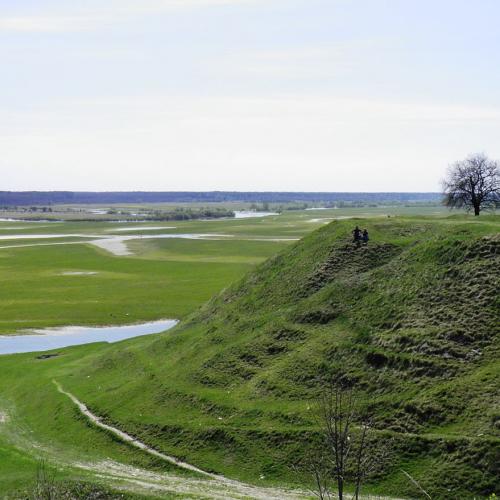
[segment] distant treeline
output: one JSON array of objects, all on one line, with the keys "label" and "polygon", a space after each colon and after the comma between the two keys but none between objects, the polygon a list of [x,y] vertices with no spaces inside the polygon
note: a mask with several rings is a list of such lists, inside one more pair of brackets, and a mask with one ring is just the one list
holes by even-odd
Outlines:
[{"label": "distant treeline", "polygon": [[229,192],[225,191],[197,192],[84,192],[58,191],[42,192],[32,191],[20,192],[0,191],[0,205],[17,206],[67,204],[130,204],[153,203],[215,203],[232,202],[255,203],[335,203],[341,201],[355,203],[359,202],[374,203],[409,203],[438,202],[441,198],[440,193],[413,193],[393,192],[371,193],[323,192]]}]

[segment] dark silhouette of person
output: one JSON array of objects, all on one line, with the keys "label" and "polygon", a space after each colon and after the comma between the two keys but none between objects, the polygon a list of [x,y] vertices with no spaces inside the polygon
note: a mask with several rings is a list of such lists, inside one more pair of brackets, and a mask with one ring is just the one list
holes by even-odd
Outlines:
[{"label": "dark silhouette of person", "polygon": [[362,233],[362,240],[365,245],[367,245],[369,240],[369,235],[367,229],[364,229]]},{"label": "dark silhouette of person", "polygon": [[354,230],[352,232],[353,236],[353,240],[354,242],[359,244],[359,243],[361,240],[361,230],[357,225]]}]

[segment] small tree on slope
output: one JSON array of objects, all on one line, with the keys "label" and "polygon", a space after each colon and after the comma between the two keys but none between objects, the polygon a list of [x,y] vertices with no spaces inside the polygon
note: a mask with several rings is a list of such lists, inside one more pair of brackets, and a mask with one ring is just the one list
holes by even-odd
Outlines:
[{"label": "small tree on slope", "polygon": [[323,446],[313,451],[308,461],[308,468],[314,479],[316,488],[314,492],[320,500],[331,500],[335,498],[342,500],[346,498],[346,487],[347,483],[354,491],[353,499],[359,499],[361,487],[366,478],[388,459],[390,443],[380,444],[376,453],[368,448],[368,435],[370,428],[367,421],[361,422],[361,426],[354,428],[361,418],[356,411],[356,399],[352,388],[345,388],[332,382],[322,393],[318,406],[319,423],[323,437]]},{"label": "small tree on slope", "polygon": [[443,204],[451,208],[465,208],[468,210],[474,210],[474,213],[477,217],[483,209],[500,207],[500,163],[489,159],[486,155],[479,153],[470,156],[464,160],[457,162],[450,166],[447,177],[443,182],[444,194]]}]

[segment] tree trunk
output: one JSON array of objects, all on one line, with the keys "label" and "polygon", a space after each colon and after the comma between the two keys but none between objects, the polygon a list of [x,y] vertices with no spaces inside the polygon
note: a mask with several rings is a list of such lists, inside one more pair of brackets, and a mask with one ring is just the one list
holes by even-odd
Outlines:
[{"label": "tree trunk", "polygon": [[479,216],[480,214],[480,208],[479,204],[474,204],[474,214],[475,216]]}]

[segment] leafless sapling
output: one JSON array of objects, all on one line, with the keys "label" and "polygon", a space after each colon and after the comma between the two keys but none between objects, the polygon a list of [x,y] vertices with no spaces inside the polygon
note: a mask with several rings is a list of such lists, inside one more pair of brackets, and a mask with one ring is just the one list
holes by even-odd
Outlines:
[{"label": "leafless sapling", "polygon": [[322,449],[314,450],[308,464],[315,481],[315,494],[322,500],[329,500],[335,498],[342,500],[346,497],[346,485],[354,491],[353,498],[358,500],[363,482],[387,457],[389,447],[387,443],[380,445],[376,454],[369,452],[368,443],[369,434],[371,429],[367,420],[361,418],[356,409],[357,405],[353,387],[345,388],[332,382],[323,392],[318,404],[318,422],[322,432],[323,444]]}]

